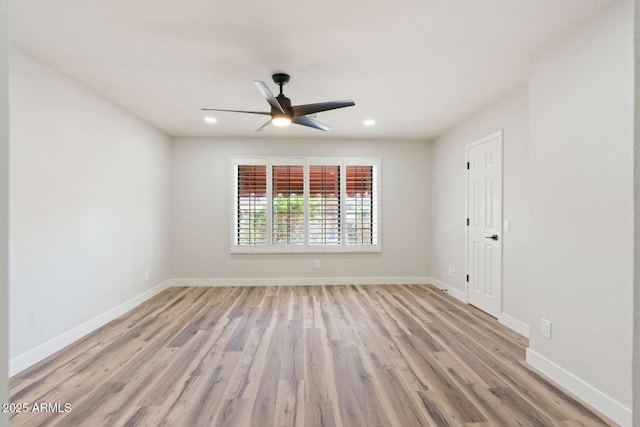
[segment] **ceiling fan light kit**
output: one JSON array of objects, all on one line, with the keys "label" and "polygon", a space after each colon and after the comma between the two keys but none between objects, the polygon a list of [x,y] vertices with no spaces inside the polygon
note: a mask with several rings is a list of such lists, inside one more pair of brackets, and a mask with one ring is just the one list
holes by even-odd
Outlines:
[{"label": "ceiling fan light kit", "polygon": [[279,85],[279,94],[276,98],[264,82],[260,81],[253,82],[271,107],[271,112],[264,112],[240,110],[233,110],[202,108],[203,111],[212,111],[233,112],[271,116],[272,118],[255,131],[259,132],[271,124],[278,127],[285,127],[293,123],[300,125],[309,127],[323,131],[329,131],[331,127],[308,116],[325,111],[347,107],[355,106],[354,100],[333,101],[302,105],[292,106],[289,98],[284,95],[283,90],[283,86],[289,82],[290,78],[289,74],[277,73],[272,75],[273,82]]},{"label": "ceiling fan light kit", "polygon": [[290,118],[283,116],[279,116],[281,117],[273,117],[270,123],[277,127],[284,127],[289,126],[292,122]]}]

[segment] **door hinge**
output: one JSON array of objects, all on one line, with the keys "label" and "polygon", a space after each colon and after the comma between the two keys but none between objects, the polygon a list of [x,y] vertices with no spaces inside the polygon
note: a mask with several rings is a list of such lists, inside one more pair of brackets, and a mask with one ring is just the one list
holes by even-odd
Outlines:
[{"label": "door hinge", "polygon": [[468,171],[470,168],[470,162],[467,162],[466,166]]},{"label": "door hinge", "polygon": [[466,275],[466,282],[469,282],[469,275]]},{"label": "door hinge", "polygon": [[470,220],[468,217],[466,220],[466,225],[469,226],[470,224]]}]

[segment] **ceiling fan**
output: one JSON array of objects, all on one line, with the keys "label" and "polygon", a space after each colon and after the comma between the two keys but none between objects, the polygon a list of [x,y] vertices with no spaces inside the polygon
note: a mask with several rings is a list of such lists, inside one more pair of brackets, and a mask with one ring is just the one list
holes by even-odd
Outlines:
[{"label": "ceiling fan", "polygon": [[292,123],[317,129],[324,131],[329,131],[331,127],[307,116],[316,113],[341,108],[355,106],[354,100],[346,100],[325,102],[293,106],[291,104],[291,100],[283,94],[283,86],[289,82],[290,78],[289,74],[277,73],[272,75],[274,83],[278,84],[280,88],[279,96],[275,97],[271,91],[263,81],[252,81],[267,101],[271,107],[271,112],[266,112],[202,108],[203,111],[211,111],[234,112],[254,114],[271,116],[272,118],[255,131],[259,132],[271,124],[280,127],[285,127]]}]

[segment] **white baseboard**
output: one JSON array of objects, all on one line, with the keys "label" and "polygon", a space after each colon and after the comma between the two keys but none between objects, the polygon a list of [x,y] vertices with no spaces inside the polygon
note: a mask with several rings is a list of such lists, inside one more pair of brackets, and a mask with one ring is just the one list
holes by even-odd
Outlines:
[{"label": "white baseboard", "polygon": [[127,312],[166,289],[169,287],[170,280],[166,281],[123,303],[72,329],[20,355],[9,361],[9,375],[12,376],[16,374],[51,355],[61,349]]},{"label": "white baseboard", "polygon": [[291,278],[205,278],[183,279],[170,279],[170,286],[274,286],[299,286],[322,285],[411,285],[409,284],[422,285],[431,284],[431,278],[424,276],[418,276],[414,277],[335,277]]},{"label": "white baseboard", "polygon": [[431,278],[431,283],[438,288],[448,293],[455,298],[466,304],[468,303],[466,292],[460,290],[434,277]]},{"label": "white baseboard", "polygon": [[500,323],[508,327],[518,333],[529,339],[530,330],[529,325],[505,313],[501,313],[498,319]]},{"label": "white baseboard", "polygon": [[565,369],[528,347],[526,353],[526,362],[536,369],[574,394],[621,426],[626,427],[632,425],[632,410],[626,407]]}]

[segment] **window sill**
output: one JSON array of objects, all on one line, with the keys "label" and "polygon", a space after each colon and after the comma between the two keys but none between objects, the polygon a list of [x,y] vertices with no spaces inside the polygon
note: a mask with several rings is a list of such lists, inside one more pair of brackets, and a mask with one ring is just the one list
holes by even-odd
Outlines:
[{"label": "window sill", "polygon": [[333,247],[329,246],[316,248],[311,246],[283,247],[250,246],[238,247],[231,247],[230,254],[315,254],[342,253],[346,254],[361,253],[381,253],[382,249],[381,245],[360,245],[338,246]]}]

